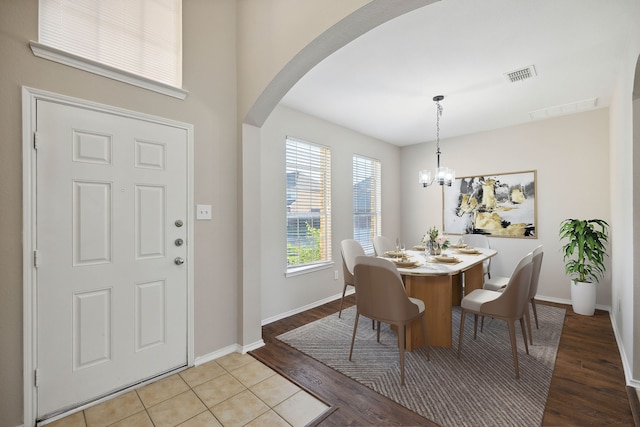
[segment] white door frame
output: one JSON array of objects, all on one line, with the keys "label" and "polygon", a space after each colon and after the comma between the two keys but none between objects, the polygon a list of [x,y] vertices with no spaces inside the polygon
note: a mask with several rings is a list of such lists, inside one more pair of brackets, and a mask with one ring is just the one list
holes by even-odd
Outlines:
[{"label": "white door frame", "polygon": [[24,427],[35,426],[37,406],[37,394],[35,369],[37,365],[37,321],[36,288],[37,271],[35,267],[36,235],[36,157],[35,153],[36,105],[37,100],[44,100],[61,104],[138,119],[185,129],[187,133],[187,236],[186,240],[187,260],[187,296],[188,300],[187,311],[187,364],[191,367],[194,363],[194,236],[193,167],[194,161],[193,154],[194,132],[193,125],[71,97],[23,86],[22,89],[23,195],[23,365]]}]

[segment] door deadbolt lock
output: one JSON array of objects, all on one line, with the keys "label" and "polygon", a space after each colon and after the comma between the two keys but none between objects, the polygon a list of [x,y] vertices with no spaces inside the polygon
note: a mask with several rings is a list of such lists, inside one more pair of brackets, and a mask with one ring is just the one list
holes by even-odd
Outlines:
[{"label": "door deadbolt lock", "polygon": [[184,259],[181,257],[176,257],[174,261],[176,265],[182,265],[184,263]]},{"label": "door deadbolt lock", "polygon": [[175,246],[182,246],[184,242],[183,239],[179,238],[175,240]]},{"label": "door deadbolt lock", "polygon": [[178,228],[183,226],[183,221],[181,220],[176,220],[175,222],[175,226],[178,227]]}]

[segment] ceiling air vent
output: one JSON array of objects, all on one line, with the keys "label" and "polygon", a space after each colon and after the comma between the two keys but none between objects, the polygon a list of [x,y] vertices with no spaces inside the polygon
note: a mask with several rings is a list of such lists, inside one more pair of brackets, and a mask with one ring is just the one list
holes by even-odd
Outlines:
[{"label": "ceiling air vent", "polygon": [[531,78],[537,75],[536,74],[535,67],[532,65],[527,67],[512,71],[504,74],[509,82],[513,83]]}]

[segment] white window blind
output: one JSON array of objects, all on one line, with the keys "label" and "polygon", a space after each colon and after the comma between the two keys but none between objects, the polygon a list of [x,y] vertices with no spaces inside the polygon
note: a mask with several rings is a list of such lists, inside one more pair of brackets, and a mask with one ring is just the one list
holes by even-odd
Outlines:
[{"label": "white window blind", "polygon": [[331,261],[331,155],[330,148],[288,137],[286,141],[286,200],[287,222],[286,230],[287,236],[287,269],[313,265]]},{"label": "white window blind", "polygon": [[381,166],[380,161],[357,155],[353,155],[353,216],[354,240],[358,241],[367,254],[374,253],[373,244],[373,237],[381,234]]},{"label": "white window blind", "polygon": [[39,0],[39,43],[112,67],[172,86],[181,87],[182,83],[182,0]]}]

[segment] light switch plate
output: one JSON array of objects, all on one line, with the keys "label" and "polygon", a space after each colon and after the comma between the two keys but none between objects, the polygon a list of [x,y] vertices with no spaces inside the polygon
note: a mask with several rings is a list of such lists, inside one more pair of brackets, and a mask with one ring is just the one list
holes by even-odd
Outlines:
[{"label": "light switch plate", "polygon": [[212,217],[212,212],[211,205],[200,205],[200,204],[196,206],[196,219],[199,220],[210,220]]}]

